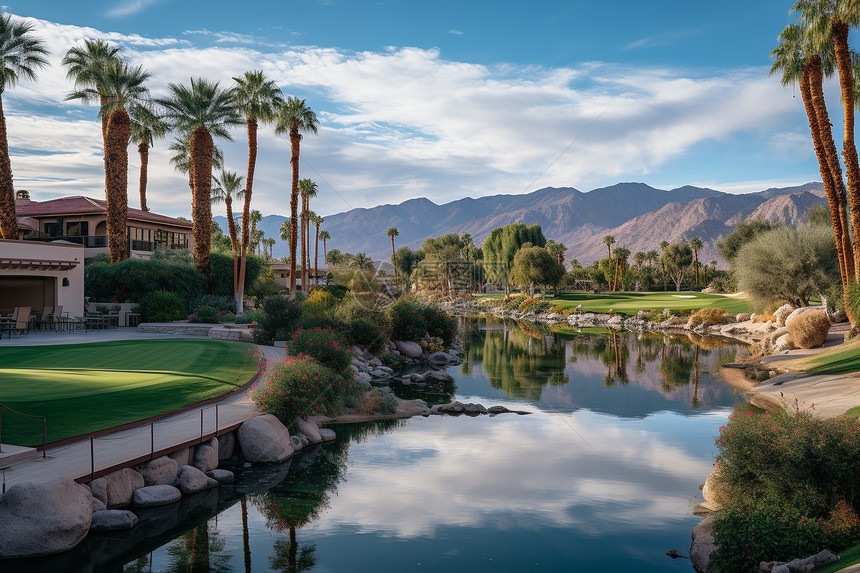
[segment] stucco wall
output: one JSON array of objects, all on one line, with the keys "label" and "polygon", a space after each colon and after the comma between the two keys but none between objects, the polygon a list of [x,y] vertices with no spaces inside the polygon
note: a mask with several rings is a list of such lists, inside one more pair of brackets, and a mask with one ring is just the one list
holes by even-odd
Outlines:
[{"label": "stucco wall", "polygon": [[[69,271],[54,271],[24,270],[0,268],[0,276],[7,277],[56,277],[56,304],[63,306],[63,311],[70,316],[82,316],[84,312],[84,248],[79,245],[67,245],[52,243],[42,243],[34,241],[17,241],[0,239],[0,260],[7,259],[30,261],[78,261],[77,265]],[[0,307],[6,307],[9,302],[0,300]],[[63,286],[63,278],[68,279],[69,286]],[[33,309],[38,312],[42,309]]]}]

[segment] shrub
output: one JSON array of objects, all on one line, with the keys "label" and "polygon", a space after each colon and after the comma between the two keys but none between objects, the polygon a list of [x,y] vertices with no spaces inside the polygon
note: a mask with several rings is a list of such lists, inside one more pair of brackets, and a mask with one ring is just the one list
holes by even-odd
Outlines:
[{"label": "shrub", "polygon": [[404,298],[399,300],[389,308],[389,312],[391,323],[392,338],[396,340],[413,341],[417,342],[422,339],[427,330],[427,325],[424,319],[423,314],[418,307],[417,303],[409,299]]},{"label": "shrub", "polygon": [[349,324],[358,319],[366,320],[375,324],[381,328],[388,328],[388,319],[385,309],[385,300],[378,297],[372,297],[365,295],[355,295],[351,294],[344,297],[336,311],[335,316],[344,323]]},{"label": "shrub", "polygon": [[225,310],[217,312],[217,321],[220,323],[225,323],[234,322],[236,317],[234,313],[228,310]]},{"label": "shrub", "polygon": [[293,333],[293,339],[289,344],[289,349],[292,354],[310,356],[335,372],[344,376],[352,377],[350,366],[352,358],[350,350],[345,346],[343,337],[330,328],[315,328],[310,330],[298,329]]},{"label": "shrub", "polygon": [[256,309],[246,309],[244,313],[235,317],[234,322],[237,324],[252,324],[254,323],[259,324],[262,319],[263,315],[263,311]]},{"label": "shrub", "polygon": [[142,321],[147,322],[170,322],[183,319],[186,315],[186,310],[181,298],[176,293],[165,291],[155,291],[145,295],[141,300],[139,306]]},{"label": "shrub", "polygon": [[339,304],[340,300],[327,290],[317,288],[312,290],[305,303],[305,307],[309,306],[324,310],[334,310]]},{"label": "shrub", "polygon": [[182,263],[176,263],[159,260],[127,259],[114,264],[95,262],[85,267],[85,295],[95,302],[119,302],[134,301],[141,302],[147,294],[159,291],[167,291],[177,294],[183,302],[183,307],[193,298],[205,290],[206,278],[203,274],[197,272],[193,266]]},{"label": "shrub", "polygon": [[526,301],[529,297],[525,294],[521,294],[514,297],[510,297],[503,299],[502,303],[502,307],[510,311],[518,310],[521,304]]},{"label": "shrub", "polygon": [[346,332],[351,343],[360,345],[365,347],[371,352],[375,354],[381,352],[388,340],[387,340],[385,331],[377,325],[365,319],[357,318],[347,328]]},{"label": "shrub", "polygon": [[756,315],[752,320],[753,323],[762,323],[770,321],[772,322],[776,322],[776,317],[772,315],[764,314]]},{"label": "shrub", "polygon": [[826,312],[822,310],[815,310],[811,311],[807,311],[794,317],[787,325],[792,343],[797,347],[806,349],[821,346],[826,340],[831,324]]},{"label": "shrub", "polygon": [[212,307],[208,306],[202,306],[195,309],[195,311],[190,315],[188,317],[189,322],[196,323],[219,323],[216,310]]},{"label": "shrub", "polygon": [[732,274],[723,275],[717,276],[709,282],[708,288],[710,292],[720,294],[729,294],[737,292],[737,284]]},{"label": "shrub", "polygon": [[382,355],[381,360],[384,366],[391,368],[395,372],[400,372],[406,367],[409,361],[407,357],[391,353]]},{"label": "shrub", "polygon": [[722,309],[716,308],[702,308],[695,312],[690,318],[688,324],[694,327],[700,325],[720,325],[725,324],[725,313]]},{"label": "shrub", "polygon": [[424,353],[428,354],[445,350],[445,346],[441,338],[437,337],[432,337],[429,339],[422,339],[418,342],[424,352]]},{"label": "shrub", "polygon": [[396,413],[397,405],[396,397],[385,389],[376,388],[359,397],[356,406],[356,411],[362,415],[384,414],[388,415]]},{"label": "shrub", "polygon": [[347,391],[348,383],[346,379],[307,356],[288,356],[285,360],[272,366],[263,381],[251,391],[251,396],[256,405],[264,412],[274,414],[286,425],[291,425],[301,417],[318,414],[335,415],[341,413],[343,398]]},{"label": "shrub", "polygon": [[[210,267],[209,282],[215,294],[232,298],[233,294],[234,266],[232,254],[212,251],[210,255]],[[259,257],[249,254],[246,259],[245,291],[247,296],[253,296],[252,287],[257,281],[263,271],[264,267],[268,268]],[[225,308],[219,309],[235,311],[235,305],[231,308]],[[210,302],[203,302],[199,304],[207,304],[218,307]]]},{"label": "shrub", "polygon": [[192,297],[188,308],[211,307],[216,311],[229,311],[235,314],[236,308],[236,302],[234,296],[226,295],[203,294]]},{"label": "shrub", "polygon": [[277,295],[264,299],[262,313],[258,320],[261,329],[254,331],[255,342],[262,344],[272,344],[274,340],[287,340],[295,326],[301,316],[301,305],[294,300],[292,301]]},{"label": "shrub", "polygon": [[456,335],[457,329],[457,322],[455,318],[440,310],[434,305],[422,305],[422,316],[427,327],[427,331],[431,337],[440,337],[445,345],[450,345]]}]

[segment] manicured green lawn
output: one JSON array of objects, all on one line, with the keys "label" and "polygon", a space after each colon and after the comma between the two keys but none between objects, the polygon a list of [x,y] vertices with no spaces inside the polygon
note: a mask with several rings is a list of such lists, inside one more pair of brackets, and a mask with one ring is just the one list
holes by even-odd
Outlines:
[{"label": "manicured green lawn", "polygon": [[[655,310],[662,311],[665,307],[674,310],[696,308],[721,308],[731,313],[751,312],[751,308],[745,299],[740,298],[686,291],[679,292],[670,291],[666,292],[633,292],[603,293],[596,295],[584,293],[565,293],[547,299],[551,304],[565,308],[574,308],[581,303],[584,312],[604,313],[611,310],[628,314],[634,314],[640,310]],[[479,295],[479,298],[502,298],[503,295]]]},{"label": "manicured green lawn", "polygon": [[[225,394],[249,381],[256,372],[259,358],[253,355],[253,345],[215,340],[146,340],[48,346],[0,347],[0,403],[23,413],[47,416],[48,442],[76,436],[170,412],[183,406]],[[42,442],[42,420],[25,418],[1,409],[3,443],[35,445]]]},{"label": "manicured green lawn", "polygon": [[834,573],[842,569],[860,562],[860,545],[856,545],[838,553],[840,560],[830,565],[817,570],[816,573]]},{"label": "manicured green lawn", "polygon": [[811,358],[808,361],[809,366],[806,370],[811,373],[820,374],[845,374],[860,371],[860,348],[855,344],[847,349],[836,352],[832,352]]}]

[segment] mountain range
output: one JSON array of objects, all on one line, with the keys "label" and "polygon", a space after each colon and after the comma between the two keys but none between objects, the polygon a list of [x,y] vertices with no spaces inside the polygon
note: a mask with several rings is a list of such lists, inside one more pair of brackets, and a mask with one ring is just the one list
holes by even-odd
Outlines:
[{"label": "mountain range", "polygon": [[[698,257],[704,262],[717,261],[720,266],[726,266],[717,253],[715,243],[740,221],[757,218],[791,224],[803,221],[810,207],[827,204],[822,184],[813,182],[794,187],[774,188],[746,194],[731,194],[708,188],[686,186],[670,190],[658,189],[643,183],[622,183],[585,192],[569,187],[540,189],[524,195],[497,195],[478,198],[466,198],[439,205],[425,198],[411,199],[396,205],[387,204],[369,208],[360,208],[327,216],[321,227],[328,230],[332,238],[326,246],[346,252],[364,252],[376,260],[390,260],[391,244],[385,232],[391,227],[397,227],[396,247],[420,248],[425,238],[450,233],[469,233],[478,246],[493,228],[511,223],[540,224],[546,237],[567,246],[566,260],[577,259],[584,265],[606,256],[605,235],[615,236],[617,246],[627,247],[631,252],[657,250],[661,241],[676,241],[699,236],[705,244]],[[288,256],[288,243],[280,240],[280,225],[287,217],[268,214],[257,227],[278,241],[273,250],[275,257]],[[226,230],[226,217],[218,216],[215,220]],[[311,205],[316,212],[325,211],[322,205]]]}]

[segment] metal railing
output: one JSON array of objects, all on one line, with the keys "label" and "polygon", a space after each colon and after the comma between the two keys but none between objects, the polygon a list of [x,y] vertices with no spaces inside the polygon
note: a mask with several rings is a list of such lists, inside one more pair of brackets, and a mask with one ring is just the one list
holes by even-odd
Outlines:
[{"label": "metal railing", "polygon": [[[30,418],[42,418],[43,434],[43,445],[42,443],[43,458],[46,458],[47,446],[47,418],[44,416],[26,414],[15,410],[1,403],[0,404],[0,408],[3,408],[15,414]],[[0,452],[2,452],[2,414],[0,414]]]}]

